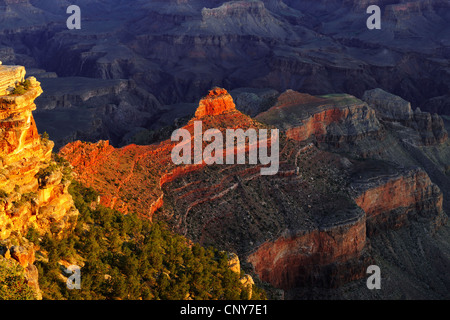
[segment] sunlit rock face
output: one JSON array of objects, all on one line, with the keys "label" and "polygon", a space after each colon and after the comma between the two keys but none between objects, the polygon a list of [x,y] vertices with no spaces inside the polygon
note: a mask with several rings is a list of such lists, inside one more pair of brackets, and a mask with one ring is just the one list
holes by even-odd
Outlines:
[{"label": "sunlit rock face", "polygon": [[31,225],[45,233],[53,226],[56,233],[60,235],[73,224],[78,212],[74,207],[72,199],[68,192],[69,181],[63,181],[63,175],[52,159],[53,142],[47,139],[42,139],[38,133],[33,117],[32,112],[36,107],[33,101],[43,92],[39,84],[34,77],[27,78],[27,87],[25,91],[17,93],[13,91],[16,86],[24,81],[25,75],[25,68],[18,66],[0,66],[0,79],[2,94],[0,98],[0,188],[2,195],[0,200],[3,204],[0,208],[0,240],[10,237],[12,233],[24,234]]},{"label": "sunlit rock face", "polygon": [[237,110],[230,94],[224,89],[216,88],[211,90],[207,96],[200,101],[198,109],[196,110],[195,117],[199,119],[208,116],[212,116],[221,114]]},{"label": "sunlit rock face", "polygon": [[366,217],[361,210],[353,220],[340,222],[315,229],[284,234],[277,239],[263,243],[249,258],[260,278],[279,288],[287,290],[299,286],[312,285],[322,287],[336,287],[345,283],[362,277],[364,273],[364,267],[369,261],[365,251],[366,243]]},{"label": "sunlit rock face", "polygon": [[16,83],[23,81],[25,76],[25,68],[22,66],[5,66],[0,62],[1,77],[0,80],[0,95],[4,95],[9,93],[14,87]]}]

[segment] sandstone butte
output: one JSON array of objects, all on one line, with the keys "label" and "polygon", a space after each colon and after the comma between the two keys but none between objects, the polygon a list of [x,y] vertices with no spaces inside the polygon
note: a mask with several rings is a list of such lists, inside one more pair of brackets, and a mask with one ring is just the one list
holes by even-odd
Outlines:
[{"label": "sandstone butte", "polygon": [[43,92],[38,81],[33,77],[28,77],[28,88],[25,93],[13,94],[14,88],[25,80],[25,68],[20,66],[4,66],[0,64],[0,190],[1,194],[0,219],[0,238],[2,255],[16,259],[26,270],[30,284],[39,291],[37,283],[37,268],[33,265],[34,259],[34,249],[32,245],[18,246],[12,246],[10,240],[15,237],[20,238],[26,234],[29,228],[33,227],[43,234],[50,230],[60,238],[66,230],[74,227],[78,212],[68,191],[69,181],[63,181],[63,175],[61,171],[52,160],[52,154],[53,142],[47,139],[42,139],[38,133],[32,112],[36,107],[34,100]]},{"label": "sandstone butte", "polygon": [[[351,144],[363,156],[370,155],[357,144],[376,144],[375,150],[380,151],[385,135],[384,128],[378,120],[376,111],[364,102],[348,95],[332,95],[315,97],[290,91],[281,95],[277,104],[255,120],[237,111],[230,95],[223,89],[215,88],[201,101],[193,119],[184,128],[193,133],[193,121],[202,119],[204,131],[210,128],[267,128],[267,124],[280,128],[288,136],[281,141],[280,171],[276,176],[261,178],[258,166],[219,166],[206,168],[205,165],[173,166],[169,155],[176,142],[164,141],[156,145],[144,146],[131,145],[118,149],[109,145],[108,141],[93,143],[74,142],[64,147],[59,153],[73,165],[79,180],[101,193],[101,203],[125,213],[136,212],[151,220],[156,213],[171,219],[177,231],[200,243],[220,245],[227,251],[233,251],[253,265],[255,273],[262,279],[280,288],[287,289],[308,284],[331,287],[362,277],[371,261],[367,251],[367,236],[381,228],[401,228],[411,212],[426,216],[438,227],[443,224],[442,193],[422,169],[398,169],[390,176],[376,170],[371,178],[352,181],[354,190],[347,193],[351,199],[346,200],[322,189],[330,183],[340,187],[340,176],[351,176],[355,164],[340,155],[321,150],[316,146],[323,144],[337,149]],[[323,170],[318,176],[306,177],[299,167],[309,164],[311,171]],[[330,205],[319,211],[317,204],[322,202]],[[283,211],[278,209],[283,200]]]}]

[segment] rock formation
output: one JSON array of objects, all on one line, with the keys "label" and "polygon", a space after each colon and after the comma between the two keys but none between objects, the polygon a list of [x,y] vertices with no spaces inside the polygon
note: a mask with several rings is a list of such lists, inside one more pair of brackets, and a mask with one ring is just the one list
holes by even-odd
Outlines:
[{"label": "rock formation", "polygon": [[[52,159],[53,142],[39,135],[31,112],[36,108],[34,101],[42,92],[40,85],[33,76],[24,81],[25,68],[17,66],[0,66],[0,80],[3,90],[0,99],[0,195],[0,241],[25,236],[29,228],[33,226],[41,235],[50,232],[61,238],[66,231],[74,226],[78,212],[68,191],[70,181],[63,174],[57,164]],[[17,260],[24,268],[33,269],[34,249],[26,250],[21,247],[9,247],[12,258]],[[13,90],[20,85],[24,91],[17,92]]]},{"label": "rock formation", "polygon": [[[163,193],[162,189],[164,185],[184,174],[200,169],[203,165],[190,167],[184,166],[174,168],[170,153],[176,142],[164,141],[157,145],[142,146],[132,145],[121,148],[113,148],[108,141],[101,141],[97,143],[83,143],[78,141],[69,144],[60,150],[59,154],[68,160],[74,167],[74,171],[78,174],[78,178],[87,185],[93,187],[101,193],[101,203],[123,212],[136,211],[150,218],[163,204]],[[191,132],[193,138],[193,121],[201,119],[203,123],[203,129],[219,127],[216,116],[220,116],[234,122],[238,126],[243,128],[253,126],[253,120],[236,110],[232,98],[225,89],[215,88],[203,99],[199,103],[195,116],[184,128]],[[146,188],[146,192],[142,193],[139,188]]]},{"label": "rock formation", "polygon": [[319,143],[327,144],[339,148],[346,144],[351,144],[368,137],[383,138],[383,129],[378,120],[373,109],[369,107],[366,103],[349,95],[312,96],[308,94],[304,94],[289,90],[279,96],[275,105],[271,109],[256,116],[256,119],[262,122],[276,126],[283,130],[289,138],[300,141],[304,141],[312,138]]},{"label": "rock formation", "polygon": [[390,122],[398,122],[417,131],[419,133],[421,140],[417,142],[428,146],[429,145],[441,144],[447,140],[448,134],[444,126],[443,119],[436,114],[432,115],[417,108],[414,112],[410,103],[399,97],[389,93],[381,89],[374,89],[365,92],[362,99],[368,103],[376,112],[379,119]]},{"label": "rock formation", "polygon": [[5,95],[9,93],[14,89],[16,84],[23,81],[25,76],[25,68],[21,66],[9,66],[3,65],[0,61],[0,67],[2,71],[2,78],[0,84],[0,95]]},{"label": "rock formation", "polygon": [[[40,138],[31,112],[36,108],[33,100],[43,92],[35,78],[28,78],[29,86],[25,93],[4,95],[0,97],[0,119],[1,137],[0,148],[1,164],[0,187],[3,203],[1,217],[1,227],[0,238],[4,239],[9,237],[14,230],[22,233],[32,224],[43,230],[47,230],[51,224],[58,225],[61,232],[67,224],[70,216],[76,216],[77,212],[74,208],[71,197],[67,191],[69,181],[62,181],[63,175],[52,161],[52,151],[53,143],[46,138]],[[7,74],[11,88],[23,80],[23,72],[16,73],[18,77],[11,79],[8,67]],[[3,70],[4,66],[0,66],[0,76],[3,80]],[[18,67],[19,71],[24,69]]]},{"label": "rock formation", "polygon": [[[132,138],[139,132],[152,132],[154,123],[160,124],[161,105],[170,106],[163,109],[178,110],[165,116],[170,126],[185,109],[181,103],[195,103],[211,86],[226,86],[229,90],[246,87],[259,88],[273,88],[281,92],[290,88],[317,95],[332,92],[345,92],[360,98],[366,90],[379,86],[405,98],[423,111],[438,111],[443,114],[448,113],[447,104],[436,98],[443,97],[449,92],[449,75],[445,73],[448,63],[446,37],[446,11],[449,5],[446,0],[420,1],[345,1],[303,0],[226,1],[214,0],[168,1],[134,1],[132,7],[119,0],[111,0],[109,7],[101,0],[86,1],[85,19],[92,20],[102,15],[106,22],[116,25],[112,28],[80,29],[75,39],[66,37],[65,28],[58,27],[61,20],[67,19],[63,2],[59,0],[35,1],[11,1],[0,5],[1,34],[15,36],[0,48],[0,58],[12,64],[22,64],[49,72],[35,74],[45,91],[37,103],[42,113],[34,115],[38,125],[51,135],[57,149],[74,140],[90,141],[109,140],[112,145],[120,147],[137,141]],[[354,33],[355,26],[362,26],[362,32],[367,18],[364,12],[369,4],[379,4],[383,12],[383,26],[379,37],[372,37],[370,32]],[[124,90],[117,94],[117,89],[127,83],[135,85],[137,90]],[[58,113],[42,110],[56,106]],[[92,94],[91,100],[79,102]],[[153,144],[158,139],[146,139]],[[129,37],[129,30],[133,30],[133,37]],[[58,73],[58,78],[47,78]],[[67,110],[59,106],[71,106]],[[105,9],[109,14],[103,15]]]},{"label": "rock formation", "polygon": [[139,129],[149,128],[149,124],[153,123],[155,115],[159,113],[159,103],[154,96],[138,87],[134,81],[121,79],[110,79],[106,80],[80,77],[61,77],[45,78],[42,74],[35,72],[36,76],[39,80],[44,91],[42,95],[35,100],[38,108],[34,115],[37,125],[47,131],[55,143],[55,149],[58,150],[68,143],[78,140],[95,142],[99,140],[110,140],[111,144],[117,146],[123,145],[123,138]]},{"label": "rock formation", "polygon": [[230,94],[224,89],[216,88],[211,90],[208,95],[204,98],[200,100],[199,106],[195,113],[195,117],[198,119],[209,116],[214,116],[229,112],[236,111],[236,107]]},{"label": "rock formation", "polygon": [[25,277],[28,285],[34,290],[37,299],[42,299],[42,294],[39,285],[39,273],[37,268],[34,264],[35,260],[35,252],[37,248],[31,243],[21,243],[20,245],[14,244],[14,246],[10,240],[2,240],[0,243],[0,256],[11,261],[12,263],[16,263],[20,265],[24,270]]},{"label": "rock formation", "polygon": [[409,222],[409,219],[417,219],[418,215],[430,218],[436,229],[442,226],[446,221],[446,216],[443,210],[443,196],[441,191],[437,185],[433,184],[426,172],[419,168],[413,169],[400,171],[386,175],[366,177],[362,179],[355,179],[352,186],[356,191],[355,202],[367,213],[367,231],[369,235],[387,228],[393,229],[397,229],[402,227]]},{"label": "rock formation", "polygon": [[276,287],[287,290],[298,286],[337,287],[345,283],[362,277],[364,272],[363,265],[370,262],[364,250],[366,246],[366,216],[360,210],[353,220],[349,220],[310,230],[298,230],[294,232],[289,232],[276,239],[266,242],[260,246],[248,257],[248,261],[252,264],[256,272],[262,280],[270,283]]},{"label": "rock formation", "polygon": [[227,253],[228,257],[228,262],[230,269],[240,277],[240,281],[249,291],[249,299],[251,299],[252,295],[252,288],[254,284],[255,284],[253,278],[248,274],[244,274],[241,278],[241,267],[240,260],[238,255],[234,253]]}]

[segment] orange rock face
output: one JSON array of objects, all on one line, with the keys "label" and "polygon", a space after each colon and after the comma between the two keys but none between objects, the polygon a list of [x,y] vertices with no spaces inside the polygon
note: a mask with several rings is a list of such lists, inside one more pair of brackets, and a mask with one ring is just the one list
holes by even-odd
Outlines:
[{"label": "orange rock face", "polygon": [[11,257],[17,261],[21,266],[25,268],[34,263],[35,259],[35,253],[33,249],[28,247],[12,246],[10,250]]},{"label": "orange rock face", "polygon": [[346,282],[363,277],[370,260],[366,254],[366,237],[371,236],[385,229],[397,229],[405,226],[412,217],[419,215],[426,218],[436,230],[445,223],[447,219],[442,206],[442,194],[438,187],[432,183],[427,174],[421,169],[413,169],[399,172],[389,175],[381,175],[377,173],[373,176],[354,182],[353,187],[357,192],[355,199],[356,204],[363,210],[359,219],[309,231],[302,231],[287,233],[275,239],[264,243],[251,253],[248,259],[261,279],[270,283],[276,287],[288,290],[294,287],[311,285],[315,286],[334,287]]},{"label": "orange rock face", "polygon": [[18,96],[12,96],[10,95],[2,96],[0,114],[1,128],[3,129],[0,135],[0,152],[10,158],[10,161],[14,161],[14,155],[26,150],[33,152],[40,150],[40,144],[36,126],[32,116],[32,112],[36,107],[33,100],[38,97],[42,92],[42,90],[37,82],[33,79],[30,89],[22,95]]},{"label": "orange rock face", "polygon": [[[290,138],[300,141],[306,140],[313,135],[319,140],[317,141],[323,141],[327,132],[327,127],[333,123],[337,123],[348,116],[348,110],[341,110],[336,108],[334,109],[326,110],[320,113],[317,113],[305,121],[305,124],[302,126],[293,128],[286,131],[286,135]],[[341,138],[344,139],[343,135]]]},{"label": "orange rock face", "polygon": [[101,141],[97,143],[83,143],[78,141],[67,145],[60,150],[59,154],[70,162],[74,168],[78,179],[88,186],[92,187],[100,193],[100,203],[126,214],[134,211],[151,218],[152,214],[162,205],[162,192],[160,186],[160,178],[171,165],[170,156],[170,141],[157,146],[143,146],[131,145],[118,149],[110,146],[108,141]]},{"label": "orange rock face", "polygon": [[106,158],[115,150],[114,147],[110,146],[108,141],[99,141],[98,143],[92,144],[87,143],[87,144],[86,144],[79,141],[66,145],[62,153],[66,155],[69,162],[75,167],[79,168],[80,171],[85,172],[89,172],[89,169],[101,165]]},{"label": "orange rock face", "polygon": [[[32,112],[36,107],[33,101],[43,92],[38,81],[32,77],[28,79],[28,88],[23,94],[11,94],[6,90],[0,98],[0,187],[2,193],[0,212],[0,240],[8,238],[13,231],[25,234],[30,226],[37,227],[40,231],[45,233],[52,226],[58,226],[55,230],[61,231],[70,226],[69,217],[75,217],[79,213],[74,207],[72,199],[68,192],[68,182],[62,183],[62,175],[59,169],[48,170],[44,176],[44,171],[52,162],[52,154],[53,142],[40,139],[33,117]],[[22,67],[10,67],[0,66],[0,83],[5,88],[14,88],[18,83],[23,81],[26,70]]]},{"label": "orange rock face", "polygon": [[200,101],[198,109],[196,110],[195,117],[198,119],[209,116],[214,116],[233,111],[236,111],[235,105],[231,96],[225,89],[217,88],[211,90],[207,96]]}]

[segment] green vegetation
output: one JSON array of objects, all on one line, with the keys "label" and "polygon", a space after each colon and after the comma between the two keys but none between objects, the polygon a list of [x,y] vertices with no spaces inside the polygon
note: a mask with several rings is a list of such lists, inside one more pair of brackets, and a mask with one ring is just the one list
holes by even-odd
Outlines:
[{"label": "green vegetation", "polygon": [[36,174],[36,178],[40,180],[43,180],[48,177],[53,173],[57,171],[59,167],[57,164],[53,162],[48,166],[44,168],[40,168],[39,172]]},{"label": "green vegetation", "polygon": [[34,201],[35,198],[37,198],[37,193],[33,192],[31,192],[23,194],[19,200],[13,202],[14,206],[17,208],[18,208],[26,204],[26,203],[30,203]]},{"label": "green vegetation", "polygon": [[[124,215],[116,211],[100,206],[93,210],[90,205],[99,197],[95,191],[74,182],[69,188],[80,214],[75,230],[66,239],[58,240],[48,234],[43,236],[40,242],[41,248],[47,252],[47,259],[38,259],[39,280],[44,299],[188,299],[245,299],[249,293],[239,281],[240,276],[230,270],[226,253],[210,248],[204,248],[197,244],[190,244],[186,238],[172,233],[163,223],[151,223],[147,220],[139,218],[136,214]],[[68,290],[61,278],[60,259],[81,266],[81,290]],[[265,299],[265,293],[254,286],[252,299]],[[30,230],[28,237],[36,242],[39,237],[34,230]]]},{"label": "green vegetation", "polygon": [[36,295],[34,291],[28,285],[25,278],[23,268],[18,264],[3,258],[4,257],[0,256],[0,300],[31,300],[35,299]]},{"label": "green vegetation", "polygon": [[39,244],[39,233],[36,228],[35,228],[32,226],[30,226],[26,235],[27,236],[25,236],[28,241],[33,243],[37,245]]},{"label": "green vegetation", "polygon": [[72,170],[69,162],[65,159],[57,154],[53,154],[53,160],[59,168],[60,169],[63,176],[62,179],[62,183],[64,183],[66,181],[72,181],[73,176],[72,175]]},{"label": "green vegetation", "polygon": [[22,82],[16,85],[16,86],[12,92],[10,93],[13,95],[21,95],[25,93],[29,88],[31,84],[29,80],[27,79]]},{"label": "green vegetation", "polygon": [[6,199],[8,197],[8,193],[3,190],[0,190],[0,199]]},{"label": "green vegetation", "polygon": [[47,132],[43,132],[40,136],[41,140],[41,144],[45,146],[49,146],[48,145],[50,141],[49,136]]}]

